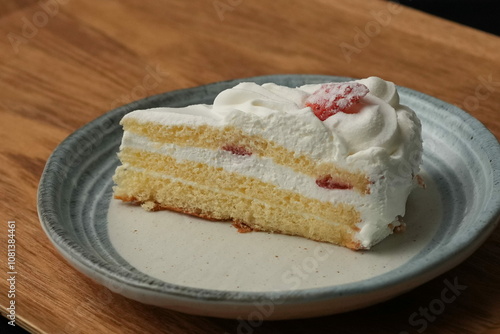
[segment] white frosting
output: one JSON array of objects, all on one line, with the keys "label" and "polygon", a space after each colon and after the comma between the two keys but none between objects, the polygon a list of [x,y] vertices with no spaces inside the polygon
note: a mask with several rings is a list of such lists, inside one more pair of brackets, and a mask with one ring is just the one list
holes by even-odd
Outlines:
[{"label": "white frosting", "polygon": [[[258,135],[275,142],[298,154],[308,156],[321,162],[331,162],[350,170],[366,173],[372,182],[370,195],[360,196],[353,204],[357,206],[362,214],[363,222],[359,223],[360,231],[357,236],[364,247],[369,247],[393,232],[387,226],[399,215],[404,215],[406,199],[414,184],[412,176],[418,174],[422,151],[421,126],[413,111],[399,103],[399,97],[394,84],[375,77],[356,81],[368,87],[369,93],[361,99],[361,111],[355,114],[338,113],[323,121],[317,118],[309,107],[304,105],[306,99],[322,85],[317,84],[291,88],[269,83],[261,86],[254,83],[243,83],[222,92],[216,97],[213,105],[196,105],[183,108],[160,108],[135,111],[124,117],[144,122],[151,121],[168,125],[179,125],[196,126],[205,124],[218,127],[235,126],[243,129],[246,133]],[[317,187],[317,191],[306,190],[299,181],[301,177],[296,172],[283,173],[283,181],[275,183],[282,187],[284,183],[295,184],[294,190],[306,196],[316,198],[313,193],[325,200],[351,201],[348,194],[353,191],[328,190]],[[278,165],[266,166],[266,173],[256,174],[262,178],[282,173]],[[191,155],[185,159],[191,160],[195,157]],[[232,161],[223,168],[230,168]],[[236,168],[239,173],[244,169]]]}]

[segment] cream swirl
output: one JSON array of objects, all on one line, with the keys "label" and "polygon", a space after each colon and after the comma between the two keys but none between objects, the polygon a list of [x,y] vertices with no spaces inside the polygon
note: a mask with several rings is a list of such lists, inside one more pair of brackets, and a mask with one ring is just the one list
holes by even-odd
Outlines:
[{"label": "cream swirl", "polygon": [[[401,130],[398,123],[399,97],[395,86],[392,82],[388,82],[377,77],[369,77],[369,78],[355,81],[364,85],[369,89],[369,93],[360,100],[361,107],[358,113],[348,114],[340,112],[327,119],[323,122],[324,126],[336,137],[342,142],[346,153],[350,156],[362,151],[373,148],[382,148],[390,155],[398,149],[402,141]],[[318,89],[319,85],[308,85],[298,88],[311,94]]]}]

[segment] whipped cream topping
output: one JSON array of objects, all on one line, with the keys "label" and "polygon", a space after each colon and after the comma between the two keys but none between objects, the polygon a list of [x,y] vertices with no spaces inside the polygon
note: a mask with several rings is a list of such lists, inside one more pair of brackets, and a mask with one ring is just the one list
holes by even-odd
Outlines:
[{"label": "whipped cream topping", "polygon": [[[330,162],[354,172],[360,171],[366,173],[372,183],[368,202],[364,201],[359,206],[363,221],[359,226],[358,238],[364,247],[369,247],[393,232],[388,223],[394,222],[392,226],[400,225],[395,217],[404,215],[407,197],[415,184],[414,175],[418,174],[422,152],[421,125],[414,112],[409,108],[400,104],[395,84],[375,77],[354,81],[366,86],[369,92],[359,100],[356,113],[349,113],[338,112],[322,122],[304,102],[321,87],[321,83],[292,88],[269,83],[261,85],[249,82],[241,83],[220,93],[215,99],[213,105],[196,105],[183,108],[159,108],[135,111],[126,115],[125,119],[130,117],[142,122],[157,122],[172,125],[198,126],[205,124],[218,127],[235,126],[240,128],[250,135],[258,135],[275,142],[300,155],[305,155],[322,162]],[[344,200],[342,193],[337,191],[339,199]],[[359,199],[350,204],[360,204]],[[324,190],[318,189],[318,194]]]}]

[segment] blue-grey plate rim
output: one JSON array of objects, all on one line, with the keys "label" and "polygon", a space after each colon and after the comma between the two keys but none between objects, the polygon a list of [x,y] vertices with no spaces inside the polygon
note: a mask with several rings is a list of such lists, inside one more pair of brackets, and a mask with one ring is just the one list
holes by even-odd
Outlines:
[{"label": "blue-grey plate rim", "polygon": [[425,276],[427,281],[460,263],[480,246],[497,226],[500,216],[500,146],[497,140],[482,123],[464,111],[441,100],[404,87],[397,87],[402,92],[410,92],[437,106],[445,106],[450,115],[458,117],[474,131],[476,140],[490,159],[494,173],[492,182],[493,186],[492,197],[483,209],[483,213],[476,221],[476,233],[469,235],[457,242],[442,246],[440,258],[422,259],[409,270],[402,272],[394,271],[387,275],[378,276],[374,279],[328,287],[288,291],[257,292],[221,291],[179,286],[151,278],[145,279],[143,274],[132,275],[95,257],[70,239],[72,237],[61,228],[57,210],[61,210],[57,195],[58,189],[61,185],[68,167],[59,163],[69,154],[78,154],[71,149],[82,133],[98,127],[107,132],[106,124],[113,125],[116,119],[120,119],[128,112],[137,109],[138,105],[154,103],[161,100],[168,104],[169,97],[174,98],[179,95],[203,93],[212,96],[224,88],[229,88],[242,81],[252,81],[260,83],[277,82],[286,85],[287,81],[303,79],[303,83],[312,83],[353,80],[352,78],[322,75],[290,74],[282,74],[245,78],[218,82],[201,86],[173,91],[148,97],[114,109],[87,124],[70,135],[57,147],[48,159],[39,184],[37,203],[40,222],[49,239],[66,258],[76,262],[88,272],[92,272],[106,280],[151,293],[191,300],[195,302],[201,301],[240,304],[246,304],[259,300],[271,300],[276,303],[299,304],[321,300],[333,299],[350,295],[361,295],[390,287],[405,290],[405,286],[412,288],[416,286],[413,282],[419,277]]}]

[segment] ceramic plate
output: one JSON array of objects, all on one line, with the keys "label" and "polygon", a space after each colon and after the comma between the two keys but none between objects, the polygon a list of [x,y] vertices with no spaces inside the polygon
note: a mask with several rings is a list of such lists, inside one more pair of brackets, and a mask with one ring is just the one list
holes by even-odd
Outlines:
[{"label": "ceramic plate", "polygon": [[218,93],[240,81],[271,82],[291,86],[332,81],[344,81],[348,78],[310,75],[278,75],[217,83],[153,96],[113,110],[75,132],[59,145],[48,161],[39,186],[38,209],[41,223],[50,240],[66,259],[80,271],[117,293],[142,302],[194,314],[230,318],[281,319],[309,317],[337,313],[368,306],[388,299],[418,286],[457,265],[478,248],[496,226],[500,211],[500,148],[497,139],[471,116],[449,104],[406,88],[400,88],[401,101],[415,110],[423,123],[424,151],[423,175],[428,189],[416,189],[407,201],[406,233],[392,235],[370,251],[358,252],[297,237],[259,232],[240,234],[228,223],[204,221],[196,218],[166,211],[150,213],[112,199],[112,176],[118,163],[116,155],[122,135],[120,120],[125,114],[135,109],[165,106],[179,107],[199,103],[211,103]]}]

